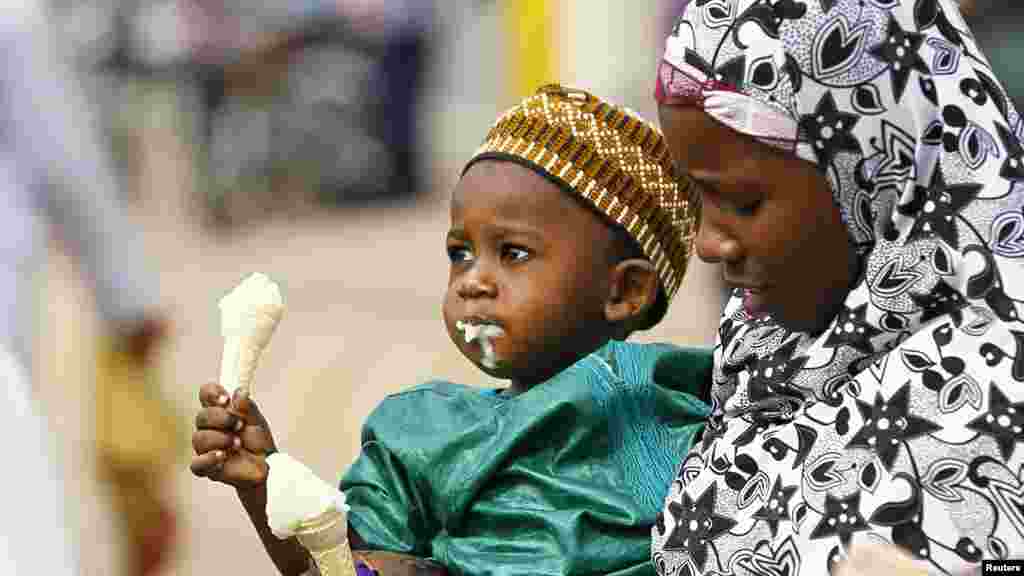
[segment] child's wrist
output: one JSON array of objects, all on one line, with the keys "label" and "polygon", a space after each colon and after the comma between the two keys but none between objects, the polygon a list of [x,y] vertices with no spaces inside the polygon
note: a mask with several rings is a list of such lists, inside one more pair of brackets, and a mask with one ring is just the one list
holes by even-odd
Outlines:
[{"label": "child's wrist", "polygon": [[267,497],[266,477],[261,483],[245,486],[235,486],[236,493],[241,501],[245,504],[251,504],[260,508],[264,507]]}]

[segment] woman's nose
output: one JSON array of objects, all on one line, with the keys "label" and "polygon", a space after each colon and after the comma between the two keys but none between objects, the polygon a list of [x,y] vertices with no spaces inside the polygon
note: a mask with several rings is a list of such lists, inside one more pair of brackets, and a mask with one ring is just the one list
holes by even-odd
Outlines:
[{"label": "woman's nose", "polygon": [[728,233],[709,215],[709,209],[702,210],[701,219],[695,242],[695,251],[701,260],[710,263],[720,263],[733,264],[738,262],[742,257],[742,250],[738,241]]}]

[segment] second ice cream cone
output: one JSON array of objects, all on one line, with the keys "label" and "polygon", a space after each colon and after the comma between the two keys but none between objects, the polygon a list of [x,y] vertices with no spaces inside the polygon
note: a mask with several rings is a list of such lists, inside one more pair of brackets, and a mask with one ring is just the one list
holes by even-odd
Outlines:
[{"label": "second ice cream cone", "polygon": [[299,542],[312,556],[321,576],[356,576],[356,571],[351,551],[347,538],[347,520],[344,513],[334,510],[330,510],[313,520],[302,522],[296,532],[296,537]]}]

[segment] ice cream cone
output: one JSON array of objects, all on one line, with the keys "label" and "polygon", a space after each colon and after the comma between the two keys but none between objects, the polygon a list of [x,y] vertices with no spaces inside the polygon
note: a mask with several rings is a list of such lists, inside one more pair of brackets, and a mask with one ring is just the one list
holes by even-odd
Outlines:
[{"label": "ice cream cone", "polygon": [[320,576],[355,576],[356,572],[351,550],[347,538],[347,520],[344,513],[334,510],[330,510],[313,520],[302,522],[296,532],[296,537],[300,544],[309,552],[317,566]]},{"label": "ice cream cone", "polygon": [[284,453],[278,452],[266,458],[269,469],[267,481],[267,504],[266,509],[268,525],[275,536],[282,539],[294,536],[313,558],[321,576],[356,575],[355,567],[347,538],[347,506],[342,492],[336,487],[325,482],[301,462]]},{"label": "ice cream cone", "polygon": [[220,300],[221,326],[224,343],[219,383],[231,394],[237,389],[243,388],[253,395],[253,378],[258,361],[283,315],[284,306],[278,286],[263,274],[255,272]]}]

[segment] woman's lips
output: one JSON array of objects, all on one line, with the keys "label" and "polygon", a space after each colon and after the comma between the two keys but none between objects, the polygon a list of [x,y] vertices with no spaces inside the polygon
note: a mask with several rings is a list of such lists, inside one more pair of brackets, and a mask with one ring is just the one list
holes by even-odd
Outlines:
[{"label": "woman's lips", "polygon": [[743,290],[743,307],[748,314],[753,317],[760,317],[766,315],[766,302],[763,290],[758,289],[747,288]]}]

